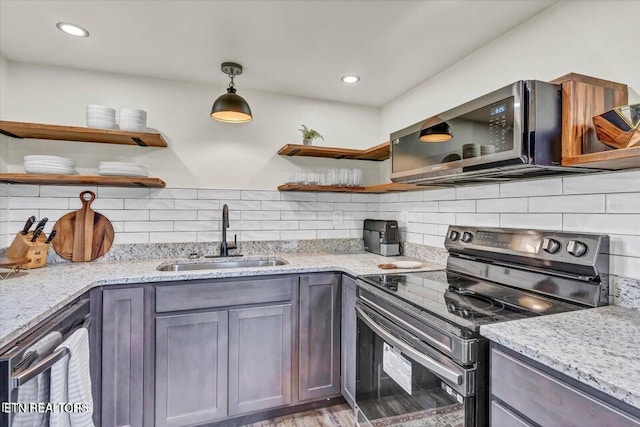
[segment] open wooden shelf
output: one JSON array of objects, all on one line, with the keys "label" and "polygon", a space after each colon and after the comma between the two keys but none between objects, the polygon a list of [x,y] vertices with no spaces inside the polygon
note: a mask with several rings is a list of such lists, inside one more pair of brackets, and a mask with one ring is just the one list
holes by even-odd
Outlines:
[{"label": "open wooden shelf", "polygon": [[359,187],[335,186],[315,185],[293,184],[283,184],[278,187],[278,191],[294,191],[317,192],[331,192],[354,193],[372,193],[377,194],[390,192],[413,191],[426,189],[423,187],[411,184],[388,183],[369,186]]},{"label": "open wooden shelf", "polygon": [[278,152],[279,155],[286,156],[293,156],[316,157],[338,159],[349,159],[375,161],[383,161],[389,159],[390,155],[390,145],[388,141],[365,150],[357,149],[351,149],[332,147],[326,147],[306,145],[290,144],[284,145]]},{"label": "open wooden shelf", "polygon": [[604,151],[578,155],[570,157],[566,157],[562,159],[562,166],[572,166],[588,168],[605,169],[617,170],[633,168],[640,168],[640,147],[627,148]]},{"label": "open wooden shelf", "polygon": [[0,182],[4,183],[42,185],[91,185],[121,187],[135,187],[164,188],[166,184],[164,181],[158,178],[119,176],[99,176],[65,175],[34,174],[12,173],[0,173]]},{"label": "open wooden shelf", "polygon": [[82,142],[103,143],[127,145],[135,145],[145,147],[167,147],[167,143],[160,133],[136,132],[117,130],[96,129],[80,127],[33,123],[6,121],[0,121],[0,133],[14,138],[25,139],[38,139],[72,141]]}]

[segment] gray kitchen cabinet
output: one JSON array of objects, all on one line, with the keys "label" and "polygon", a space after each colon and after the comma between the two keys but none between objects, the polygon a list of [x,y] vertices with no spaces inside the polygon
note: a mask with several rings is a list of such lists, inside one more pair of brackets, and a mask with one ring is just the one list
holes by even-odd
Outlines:
[{"label": "gray kitchen cabinet", "polygon": [[139,288],[103,290],[102,315],[102,357],[101,382],[102,402],[101,417],[103,426],[143,426],[143,366],[144,344],[144,288]]},{"label": "gray kitchen cabinet", "polygon": [[298,351],[299,363],[298,374],[299,378],[298,391],[300,401],[328,397],[340,393],[340,335],[341,307],[340,274],[314,274],[301,277],[300,282],[299,313],[299,332]]},{"label": "gray kitchen cabinet", "polygon": [[210,311],[194,313],[169,315],[156,318],[156,333],[155,362],[156,366],[155,389],[155,425],[159,427],[184,426],[209,422],[227,417],[228,311]]},{"label": "gray kitchen cabinet", "polygon": [[534,366],[535,362],[492,344],[491,351],[491,410],[490,423],[492,427],[515,426],[574,427],[629,426],[640,426],[640,419],[631,407],[625,409],[623,403],[609,397],[606,402],[604,396],[596,397],[597,391],[588,391],[588,386],[579,384],[574,380],[565,379],[561,373],[545,368]]},{"label": "gray kitchen cabinet", "polygon": [[342,290],[341,345],[341,385],[342,395],[350,406],[354,409],[355,403],[356,377],[356,350],[357,330],[355,305],[356,301],[356,280],[343,274],[342,279]]},{"label": "gray kitchen cabinet", "polygon": [[285,405],[291,403],[292,335],[292,304],[276,305],[233,309],[229,311],[229,415],[232,416]]}]

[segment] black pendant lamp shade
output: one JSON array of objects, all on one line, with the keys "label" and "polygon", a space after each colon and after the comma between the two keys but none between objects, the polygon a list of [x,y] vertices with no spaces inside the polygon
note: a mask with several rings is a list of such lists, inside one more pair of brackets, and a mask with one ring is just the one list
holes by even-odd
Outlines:
[{"label": "black pendant lamp shade", "polygon": [[234,85],[234,77],[242,73],[242,66],[235,63],[223,63],[221,67],[222,71],[230,77],[231,81],[226,93],[217,98],[213,104],[210,115],[212,119],[229,123],[244,123],[252,120],[252,113],[250,107],[244,98],[237,94]]},{"label": "black pendant lamp shade", "polygon": [[441,123],[425,128],[420,131],[419,140],[423,142],[445,142],[450,140],[453,138],[452,131],[450,127],[447,122],[441,122]]}]

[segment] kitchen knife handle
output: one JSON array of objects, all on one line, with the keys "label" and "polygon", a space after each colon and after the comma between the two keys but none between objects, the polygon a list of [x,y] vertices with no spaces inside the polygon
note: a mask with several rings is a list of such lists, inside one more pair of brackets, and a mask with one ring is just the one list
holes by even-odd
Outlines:
[{"label": "kitchen knife handle", "polygon": [[56,235],[57,234],[57,230],[55,229],[53,229],[45,242],[47,244],[51,243],[51,242]]},{"label": "kitchen knife handle", "polygon": [[26,235],[31,227],[35,222],[36,221],[36,217],[34,216],[32,216],[28,218],[23,229],[19,234]]}]

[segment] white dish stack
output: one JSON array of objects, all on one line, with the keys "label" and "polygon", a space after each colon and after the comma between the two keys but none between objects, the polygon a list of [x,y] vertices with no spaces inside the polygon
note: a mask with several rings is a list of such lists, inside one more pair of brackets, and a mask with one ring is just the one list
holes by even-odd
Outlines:
[{"label": "white dish stack", "polygon": [[26,172],[32,174],[53,174],[68,175],[75,174],[75,161],[69,158],[49,155],[29,155],[24,157],[24,161],[23,165]]},{"label": "white dish stack", "polygon": [[120,129],[124,130],[141,132],[145,132],[147,129],[146,123],[147,119],[147,115],[146,111],[132,108],[122,108],[120,110],[119,121]]},{"label": "white dish stack", "polygon": [[146,166],[136,163],[116,162],[104,161],[99,163],[99,167],[98,174],[102,176],[131,176],[146,177],[149,175]]},{"label": "white dish stack", "polygon": [[117,129],[118,127],[116,123],[116,111],[115,109],[100,105],[91,104],[87,106],[86,113],[86,117],[87,127],[91,128],[108,129]]}]

